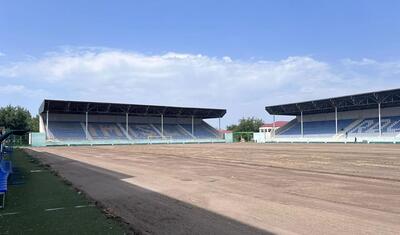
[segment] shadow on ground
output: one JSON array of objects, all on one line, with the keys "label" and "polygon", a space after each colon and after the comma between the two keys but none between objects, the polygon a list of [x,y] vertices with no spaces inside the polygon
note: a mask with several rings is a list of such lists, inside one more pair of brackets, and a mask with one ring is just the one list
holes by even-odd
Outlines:
[{"label": "shadow on ground", "polygon": [[133,231],[146,234],[244,234],[274,234],[241,222],[185,202],[180,201],[162,194],[122,181],[121,179],[131,178],[135,176],[123,174],[94,166],[45,152],[40,152],[29,149],[24,150],[32,156],[38,158],[42,163],[47,164],[54,170],[78,189],[86,193],[89,197],[98,202],[113,214],[120,217],[129,224]]}]

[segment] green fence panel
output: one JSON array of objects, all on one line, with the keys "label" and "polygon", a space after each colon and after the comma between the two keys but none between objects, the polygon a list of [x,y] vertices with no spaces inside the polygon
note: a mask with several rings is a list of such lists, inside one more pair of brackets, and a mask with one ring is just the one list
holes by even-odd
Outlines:
[{"label": "green fence panel", "polygon": [[31,145],[35,147],[47,146],[46,145],[46,138],[45,133],[33,132],[34,133],[30,133],[31,137]]},{"label": "green fence panel", "polygon": [[233,143],[233,133],[225,133],[225,139],[226,143]]}]

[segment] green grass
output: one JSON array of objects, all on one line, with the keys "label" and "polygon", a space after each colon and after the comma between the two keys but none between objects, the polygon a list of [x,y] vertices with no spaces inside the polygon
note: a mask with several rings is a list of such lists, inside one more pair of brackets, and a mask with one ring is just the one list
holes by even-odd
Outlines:
[{"label": "green grass", "polygon": [[[16,149],[12,157],[13,166],[17,167],[18,173],[13,175],[18,177],[17,181],[23,181],[24,184],[10,185],[6,200],[6,205],[5,209],[0,209],[0,234],[124,234],[128,231],[125,226],[118,222],[105,216],[100,209],[96,207],[81,194],[65,183],[61,178],[56,176],[47,168],[40,165],[37,161],[26,154],[21,150]],[[63,208],[58,210],[47,210],[53,208]],[[31,172],[32,170],[40,172]]]}]

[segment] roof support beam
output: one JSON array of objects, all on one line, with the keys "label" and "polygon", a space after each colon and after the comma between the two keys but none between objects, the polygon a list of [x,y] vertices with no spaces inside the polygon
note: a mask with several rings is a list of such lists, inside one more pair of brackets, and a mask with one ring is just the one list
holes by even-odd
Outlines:
[{"label": "roof support beam", "polygon": [[162,136],[160,137],[164,138],[164,116],[165,115],[161,114],[161,134]]},{"label": "roof support beam", "polygon": [[85,134],[86,140],[90,139],[88,137],[88,112],[86,112],[85,119]]},{"label": "roof support beam", "polygon": [[291,116],[293,115],[300,116],[301,112],[305,115],[315,114],[322,113],[334,113],[337,107],[337,112],[341,112],[353,110],[358,110],[375,109],[379,102],[382,109],[390,107],[400,107],[400,89],[394,89],[392,90],[366,93],[340,97],[316,100],[304,102],[287,104],[281,105],[269,106],[265,107],[267,112],[272,115],[287,115]]},{"label": "roof support beam", "polygon": [[46,139],[49,139],[49,112],[47,109],[46,114]]},{"label": "roof support beam", "polygon": [[335,109],[335,122],[336,132],[336,136],[338,133],[338,110],[336,106]]},{"label": "roof support beam", "polygon": [[303,111],[301,111],[301,136],[303,139],[304,135],[304,130],[303,115]]},{"label": "roof support beam", "polygon": [[379,135],[381,138],[382,134],[382,129],[381,114],[381,103],[378,103],[378,113],[379,129]]},{"label": "roof support beam", "polygon": [[109,103],[91,102],[75,101],[53,100],[44,100],[39,109],[39,113],[45,117],[45,112],[64,114],[78,114],[85,115],[87,111],[91,115],[100,115],[105,114],[125,116],[127,114],[137,116],[158,116],[162,114],[166,117],[170,117],[174,118],[181,117],[186,117],[190,118],[193,114],[197,118],[205,119],[210,118],[217,118],[222,117],[226,114],[226,109],[214,109],[202,108],[180,107],[168,106],[146,105],[129,104]]}]

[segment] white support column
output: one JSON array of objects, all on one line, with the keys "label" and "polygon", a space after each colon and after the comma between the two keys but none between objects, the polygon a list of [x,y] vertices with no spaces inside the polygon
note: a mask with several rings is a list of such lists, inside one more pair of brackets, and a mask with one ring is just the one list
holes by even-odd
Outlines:
[{"label": "white support column", "polygon": [[161,114],[161,134],[163,138],[164,136],[164,125],[163,114]]},{"label": "white support column", "polygon": [[38,115],[39,117],[39,132],[42,133],[46,133],[46,127],[44,121],[45,123],[44,118],[43,116],[45,115],[40,114]]},{"label": "white support column", "polygon": [[221,132],[221,119],[219,116],[218,121],[218,134],[219,138],[223,138],[223,134]]},{"label": "white support column", "polygon": [[277,116],[273,115],[273,130],[271,131],[274,131],[270,133],[272,133],[272,137],[275,137],[275,128],[276,128],[275,124],[276,120],[275,121],[276,117]]},{"label": "white support column", "polygon": [[85,130],[86,140],[88,140],[88,112],[86,112],[85,119]]},{"label": "white support column", "polygon": [[336,106],[335,109],[335,122],[336,132],[336,136],[338,133],[338,110]]},{"label": "white support column", "polygon": [[126,113],[126,132],[128,135],[129,131],[129,115],[130,114]]},{"label": "white support column", "polygon": [[192,130],[191,133],[193,137],[194,135],[194,116],[192,116]]},{"label": "white support column", "polygon": [[50,138],[49,137],[49,133],[48,135],[49,129],[49,112],[47,109],[46,116],[46,139]]},{"label": "white support column", "polygon": [[301,111],[301,136],[303,139],[304,135],[304,130],[303,115],[303,111]]},{"label": "white support column", "polygon": [[382,130],[381,115],[381,103],[378,103],[378,108],[379,122],[379,136],[382,136]]}]

